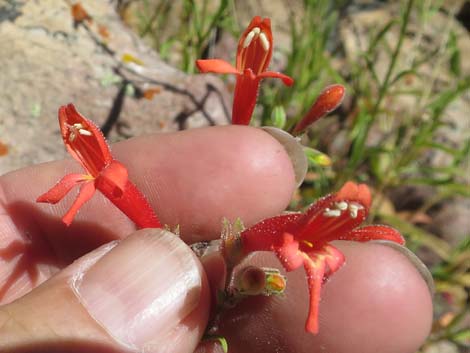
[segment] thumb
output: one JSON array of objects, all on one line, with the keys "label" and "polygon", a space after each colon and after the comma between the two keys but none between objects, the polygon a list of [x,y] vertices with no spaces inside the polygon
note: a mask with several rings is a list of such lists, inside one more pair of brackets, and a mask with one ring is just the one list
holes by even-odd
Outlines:
[{"label": "thumb", "polygon": [[136,232],[122,241],[109,243],[84,256],[23,297],[10,304],[0,307],[0,352],[116,352],[159,352],[164,351],[193,352],[206,326],[209,309],[209,292],[206,277],[198,260],[186,244],[173,234],[159,229],[147,229]]}]

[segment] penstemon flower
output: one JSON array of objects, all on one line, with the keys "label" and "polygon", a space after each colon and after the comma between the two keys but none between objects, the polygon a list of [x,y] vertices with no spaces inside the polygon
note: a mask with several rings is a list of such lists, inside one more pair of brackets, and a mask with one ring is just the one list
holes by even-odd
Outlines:
[{"label": "penstemon flower", "polygon": [[267,71],[272,55],[273,41],[270,19],[255,16],[240,38],[237,49],[236,64],[236,68],[226,61],[218,59],[197,60],[196,64],[199,70],[204,73],[210,73],[233,74],[237,75],[232,112],[232,123],[237,124],[248,125],[250,121],[256,102],[259,85],[261,79],[270,77],[275,78],[280,78],[285,84],[289,86],[293,84],[293,79],[290,77],[278,72]]},{"label": "penstemon flower", "polygon": [[316,121],[337,108],[341,103],[344,97],[345,91],[344,85],[336,84],[332,84],[334,85],[327,86],[320,94],[315,101],[310,109],[307,113],[296,125],[293,131],[294,134],[298,134],[305,130],[312,124]]},{"label": "penstemon flower", "polygon": [[161,227],[159,220],[143,195],[129,179],[126,167],[112,157],[111,153],[102,133],[95,124],[78,113],[73,104],[69,104],[59,108],[59,123],[62,137],[68,152],[86,169],[86,174],[69,174],[65,176],[47,192],[37,198],[37,202],[54,204],[62,200],[69,191],[76,185],[81,185],[78,196],[62,220],[66,225],[70,225],[81,206],[92,197],[97,189],[112,202],[140,228],[152,227],[157,228]]},{"label": "penstemon flower", "polygon": [[336,193],[329,195],[317,201],[304,213],[292,213],[269,218],[243,231],[234,239],[229,237],[224,239],[224,248],[225,256],[234,263],[250,253],[257,251],[271,251],[276,254],[286,271],[292,271],[303,265],[306,272],[310,297],[309,311],[305,327],[306,331],[316,334],[319,330],[318,315],[321,286],[327,278],[340,269],[344,262],[344,256],[341,251],[330,243],[335,240],[344,240],[364,242],[378,239],[392,241],[404,245],[404,239],[398,231],[390,227],[382,225],[373,225],[357,228],[366,219],[371,202],[371,195],[367,185],[348,182]]}]

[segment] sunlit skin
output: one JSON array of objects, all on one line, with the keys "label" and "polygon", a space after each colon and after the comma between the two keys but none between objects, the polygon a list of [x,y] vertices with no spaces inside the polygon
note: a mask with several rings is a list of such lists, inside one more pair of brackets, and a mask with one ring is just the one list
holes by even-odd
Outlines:
[{"label": "sunlit skin", "polygon": [[317,334],[319,330],[318,315],[321,287],[326,279],[341,268],[345,260],[344,256],[340,250],[329,243],[335,240],[346,240],[364,242],[372,240],[386,240],[404,244],[404,239],[397,230],[383,225],[374,225],[356,228],[366,219],[371,202],[370,191],[366,185],[347,182],[338,193],[329,195],[314,203],[304,214],[300,213],[288,214],[266,219],[241,233],[242,252],[246,255],[255,251],[270,251],[274,252],[286,270],[291,271],[303,266],[306,272],[310,297],[309,311],[305,327],[306,331]]},{"label": "sunlit skin", "polygon": [[69,191],[76,185],[80,185],[80,191],[74,202],[62,219],[66,225],[70,225],[81,206],[93,196],[97,189],[124,213],[140,228],[161,227],[159,220],[143,195],[129,179],[126,167],[114,159],[102,133],[95,124],[78,113],[73,104],[69,104],[59,108],[59,122],[62,138],[67,149],[74,159],[78,161],[85,170],[87,174],[69,174],[65,176],[54,186],[48,191],[37,198],[37,202],[49,203],[54,204],[62,200]]},{"label": "sunlit skin", "polygon": [[248,125],[255,107],[260,80],[269,77],[281,79],[286,85],[290,86],[294,82],[292,78],[278,72],[267,71],[272,56],[273,42],[270,19],[255,16],[240,38],[237,50],[236,63],[235,67],[223,60],[217,59],[197,60],[196,64],[199,70],[204,73],[210,73],[233,74],[237,75],[232,112],[232,124]]}]

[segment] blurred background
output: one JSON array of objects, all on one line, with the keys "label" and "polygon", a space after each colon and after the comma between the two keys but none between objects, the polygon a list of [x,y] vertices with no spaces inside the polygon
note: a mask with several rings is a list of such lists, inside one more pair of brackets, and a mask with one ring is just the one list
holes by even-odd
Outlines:
[{"label": "blurred background", "polygon": [[373,189],[374,201],[370,221],[389,224],[403,232],[409,247],[430,267],[436,283],[434,323],[432,332],[420,353],[454,353],[470,351],[470,6],[470,2],[459,0],[409,0],[403,1],[345,0],[339,1],[315,0],[196,0],[67,1],[63,0],[24,1],[0,0],[0,173],[65,156],[56,119],[57,107],[73,101],[83,114],[99,123],[110,140],[116,141],[147,133],[229,123],[234,77],[198,75],[194,63],[197,58],[221,58],[234,63],[239,36],[254,15],[271,18],[274,40],[274,53],[270,69],[281,71],[295,79],[294,87],[287,88],[275,80],[263,80],[253,121],[253,125],[270,125],[289,129],[307,112],[317,95],[329,84],[340,83],[346,87],[346,97],[339,109],[314,124],[302,138],[310,164],[306,181],[294,196],[290,208],[299,210],[318,197],[335,190],[347,180],[365,182]]}]

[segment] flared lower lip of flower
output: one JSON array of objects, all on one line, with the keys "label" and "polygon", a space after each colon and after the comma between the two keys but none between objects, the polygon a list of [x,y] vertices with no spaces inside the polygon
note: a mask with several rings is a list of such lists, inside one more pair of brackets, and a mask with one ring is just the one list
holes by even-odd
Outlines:
[{"label": "flared lower lip of flower", "polygon": [[310,306],[306,324],[306,330],[315,334],[318,330],[318,309],[320,298],[320,290],[324,280],[338,270],[344,262],[344,255],[329,242],[336,240],[346,240],[364,242],[372,240],[388,240],[404,245],[404,239],[398,231],[390,227],[381,225],[374,225],[358,227],[366,218],[371,204],[371,195],[367,185],[348,182],[337,193],[326,196],[315,203],[304,213],[285,214],[267,219],[246,230],[241,233],[241,251],[246,255],[255,251],[272,251],[276,254],[286,271],[292,271],[303,265],[307,275],[310,298]]}]

